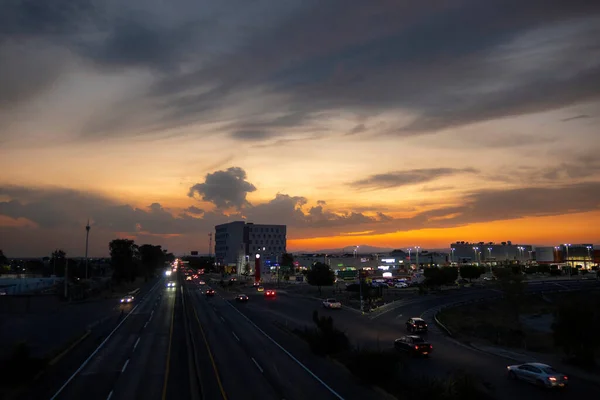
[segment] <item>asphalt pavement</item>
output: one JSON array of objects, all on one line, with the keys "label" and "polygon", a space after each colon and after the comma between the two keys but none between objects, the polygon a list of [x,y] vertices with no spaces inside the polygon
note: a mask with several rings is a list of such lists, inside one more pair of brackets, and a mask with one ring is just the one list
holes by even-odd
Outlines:
[{"label": "asphalt pavement", "polygon": [[[154,375],[163,376],[164,370],[159,362],[166,359],[166,347],[155,337],[163,335],[165,320],[170,319],[175,301],[174,297],[163,298],[164,283],[159,280],[147,295],[131,304],[123,305],[123,316],[119,323],[80,366],[51,397],[52,400],[99,399],[103,400],[120,396],[124,393],[135,393],[122,398],[142,398],[146,399],[159,398],[162,381]],[[160,366],[150,369],[148,364],[142,365],[144,354],[140,346],[154,346],[157,352],[151,355]],[[137,390],[144,390],[142,397]],[[159,380],[158,386],[154,380]],[[143,373],[146,377],[139,377]]]},{"label": "asphalt pavement", "polygon": [[[428,322],[431,330],[427,338],[433,343],[434,351],[430,359],[419,359],[411,360],[411,374],[443,377],[451,372],[462,370],[477,375],[490,386],[492,391],[498,399],[545,399],[555,396],[563,398],[597,398],[600,394],[600,390],[595,384],[572,377],[570,387],[563,393],[547,392],[521,382],[507,381],[506,376],[506,366],[515,363],[503,358],[478,351],[469,346],[448,337],[438,329],[433,320],[433,310],[444,304],[499,296],[501,292],[495,287],[481,287],[449,291],[439,295],[417,296],[400,301],[384,313],[377,316],[363,315],[355,311],[346,309],[336,310],[324,309],[319,301],[311,298],[280,293],[274,301],[265,301],[262,295],[251,288],[245,289],[250,297],[249,303],[238,307],[254,320],[262,320],[294,327],[313,326],[312,317],[313,309],[322,314],[333,316],[335,325],[345,331],[354,343],[364,347],[381,348],[391,348],[394,339],[405,334],[405,323],[408,318],[422,315]],[[526,291],[531,293],[594,287],[599,284],[594,280],[572,280],[568,281],[536,282],[527,285]]]},{"label": "asphalt pavement", "polygon": [[217,288],[217,295],[213,297],[206,297],[205,292],[206,287],[191,283],[188,287],[194,301],[194,305],[215,363],[215,373],[220,376],[224,395],[229,399],[276,399],[297,400],[310,398],[327,399],[380,399],[381,395],[355,382],[353,377],[333,363],[310,354],[305,344],[294,334],[274,326],[268,315],[266,319],[249,311],[246,306],[252,307],[254,300],[247,304],[238,304],[234,302],[233,295],[223,292]]}]

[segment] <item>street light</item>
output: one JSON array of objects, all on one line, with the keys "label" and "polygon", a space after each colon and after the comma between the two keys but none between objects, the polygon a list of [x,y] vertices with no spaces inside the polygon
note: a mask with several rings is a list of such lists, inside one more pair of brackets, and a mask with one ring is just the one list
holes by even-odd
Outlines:
[{"label": "street light", "polygon": [[571,244],[564,244],[564,245],[566,249],[566,258],[565,260],[567,264],[569,273],[569,279],[571,276],[571,266],[569,263],[569,248]]},{"label": "street light", "polygon": [[419,260],[419,252],[420,246],[415,246],[416,254],[416,261],[418,271],[420,269]]},{"label": "street light", "polygon": [[[588,260],[591,264],[593,260],[592,261],[591,252],[592,246],[588,246],[590,245],[586,246],[587,251],[588,255]],[[588,269],[587,262],[585,266],[586,270]]]},{"label": "street light", "polygon": [[454,253],[456,249],[455,248],[451,248],[451,266],[454,262]]},{"label": "street light", "polygon": [[409,267],[413,266],[412,265],[411,252],[412,248],[408,248],[409,258]]},{"label": "street light", "polygon": [[473,247],[475,258],[475,262],[479,263],[478,262],[478,253],[479,247]]}]

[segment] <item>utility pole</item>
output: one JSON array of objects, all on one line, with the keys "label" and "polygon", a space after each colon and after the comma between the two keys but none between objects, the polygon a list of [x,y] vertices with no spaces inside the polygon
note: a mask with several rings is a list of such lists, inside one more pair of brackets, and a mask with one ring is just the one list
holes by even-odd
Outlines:
[{"label": "utility pole", "polygon": [[85,258],[85,279],[88,279],[88,251],[89,233],[91,228],[89,224],[89,219],[88,219],[86,227],[86,239]]},{"label": "utility pole", "polygon": [[65,264],[64,283],[65,283],[64,288],[64,292],[65,300],[68,300],[68,261],[69,260],[65,259]]}]

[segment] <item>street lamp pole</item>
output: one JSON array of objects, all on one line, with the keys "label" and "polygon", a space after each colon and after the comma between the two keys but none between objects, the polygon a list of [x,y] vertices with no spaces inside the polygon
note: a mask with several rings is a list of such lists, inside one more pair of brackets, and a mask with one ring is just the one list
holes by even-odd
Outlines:
[{"label": "street lamp pole", "polygon": [[475,257],[474,261],[478,263],[478,253],[479,247],[473,247],[473,249]]},{"label": "street lamp pole", "polygon": [[419,252],[420,246],[415,246],[416,254],[416,258],[417,270],[421,269],[420,268],[419,259]]},{"label": "street lamp pole", "polygon": [[455,248],[451,248],[451,266],[454,262],[454,256]]},{"label": "street lamp pole", "polygon": [[[586,246],[587,251],[588,255],[588,262],[591,264],[593,260],[592,261],[591,252],[592,246],[588,246],[590,245]],[[588,263],[586,261],[585,267],[587,271],[588,268]]]},{"label": "street lamp pole", "polygon": [[412,265],[411,252],[412,248],[408,248],[409,258],[409,268],[413,266]]},{"label": "street lamp pole", "polygon": [[89,233],[91,228],[89,224],[89,219],[88,219],[86,227],[85,226],[86,232],[86,239],[85,258],[85,279],[88,279],[88,249],[89,237]]},{"label": "street lamp pole", "polygon": [[566,258],[565,260],[567,264],[569,273],[569,278],[571,278],[571,267],[569,263],[569,248],[570,244],[564,244],[566,249]]}]

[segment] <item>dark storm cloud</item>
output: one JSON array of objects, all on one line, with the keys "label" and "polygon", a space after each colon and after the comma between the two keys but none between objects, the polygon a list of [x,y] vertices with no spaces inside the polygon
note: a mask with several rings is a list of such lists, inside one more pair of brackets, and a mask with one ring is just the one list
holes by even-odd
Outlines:
[{"label": "dark storm cloud", "polygon": [[[226,134],[241,140],[259,140],[287,134],[290,128],[314,128],[311,121],[343,111],[371,116],[385,111],[404,110],[417,117],[407,124],[388,127],[383,134],[412,135],[480,121],[553,109],[599,98],[600,66],[593,61],[600,50],[600,2],[585,0],[464,0],[445,4],[435,1],[385,1],[349,2],[340,0],[310,1],[209,3],[199,6],[195,1],[183,0],[167,5],[157,1],[120,3],[93,1],[74,2],[63,0],[50,2],[12,1],[4,5],[0,19],[0,53],[19,59],[19,51],[6,50],[20,39],[70,50],[101,68],[119,70],[129,66],[153,71],[156,81],[148,92],[121,104],[115,102],[115,112],[103,112],[89,122],[87,135],[106,135],[122,128],[128,133],[177,127],[219,119],[219,111],[237,101],[254,103],[267,94],[266,110],[284,115],[269,119],[236,115]],[[30,74],[1,73],[8,67],[14,70],[15,61],[0,63],[0,77],[10,76],[13,82],[0,101],[5,104],[33,97],[60,74],[60,65],[36,77]],[[515,44],[515,40],[537,34],[544,29],[557,30],[552,38]],[[362,121],[349,133],[360,134],[369,125]],[[240,93],[260,93],[240,101]]]},{"label": "dark storm cloud", "polygon": [[417,169],[402,171],[395,171],[382,174],[376,174],[363,179],[360,179],[350,183],[351,186],[358,188],[384,189],[411,185],[429,182],[441,177],[467,173],[477,173],[478,170],[471,168],[455,169],[457,168],[432,168],[430,169]]},{"label": "dark storm cloud", "polygon": [[[600,68],[594,64],[569,76],[564,73],[565,60],[583,59],[598,48],[598,25],[589,19],[600,15],[600,3],[587,1],[494,1],[483,2],[471,0],[458,3],[450,7],[434,6],[432,2],[411,3],[395,2],[343,3],[332,1],[284,20],[279,27],[253,36],[241,50],[213,61],[197,72],[166,78],[154,89],[157,96],[172,95],[189,86],[217,83],[211,94],[199,97],[188,104],[189,112],[207,112],[207,104],[237,91],[257,87],[267,87],[274,93],[283,93],[288,97],[283,106],[307,115],[318,110],[387,110],[400,108],[414,111],[419,117],[412,123],[387,132],[402,135],[406,132],[427,131],[512,115],[548,110],[595,98],[599,95]],[[583,24],[561,51],[561,58],[538,65],[536,73],[506,71],[506,61],[524,59],[536,49],[520,54],[497,55],[495,51],[508,51],[505,46],[526,33],[553,26],[566,21]]]},{"label": "dark storm cloud", "polygon": [[249,203],[246,198],[247,194],[256,191],[256,187],[246,180],[247,176],[246,172],[242,168],[236,167],[231,167],[226,170],[207,174],[204,183],[198,183],[189,188],[188,196],[193,198],[196,194],[200,196],[203,201],[211,202],[216,206],[223,209],[230,208],[241,209],[249,205]]}]

